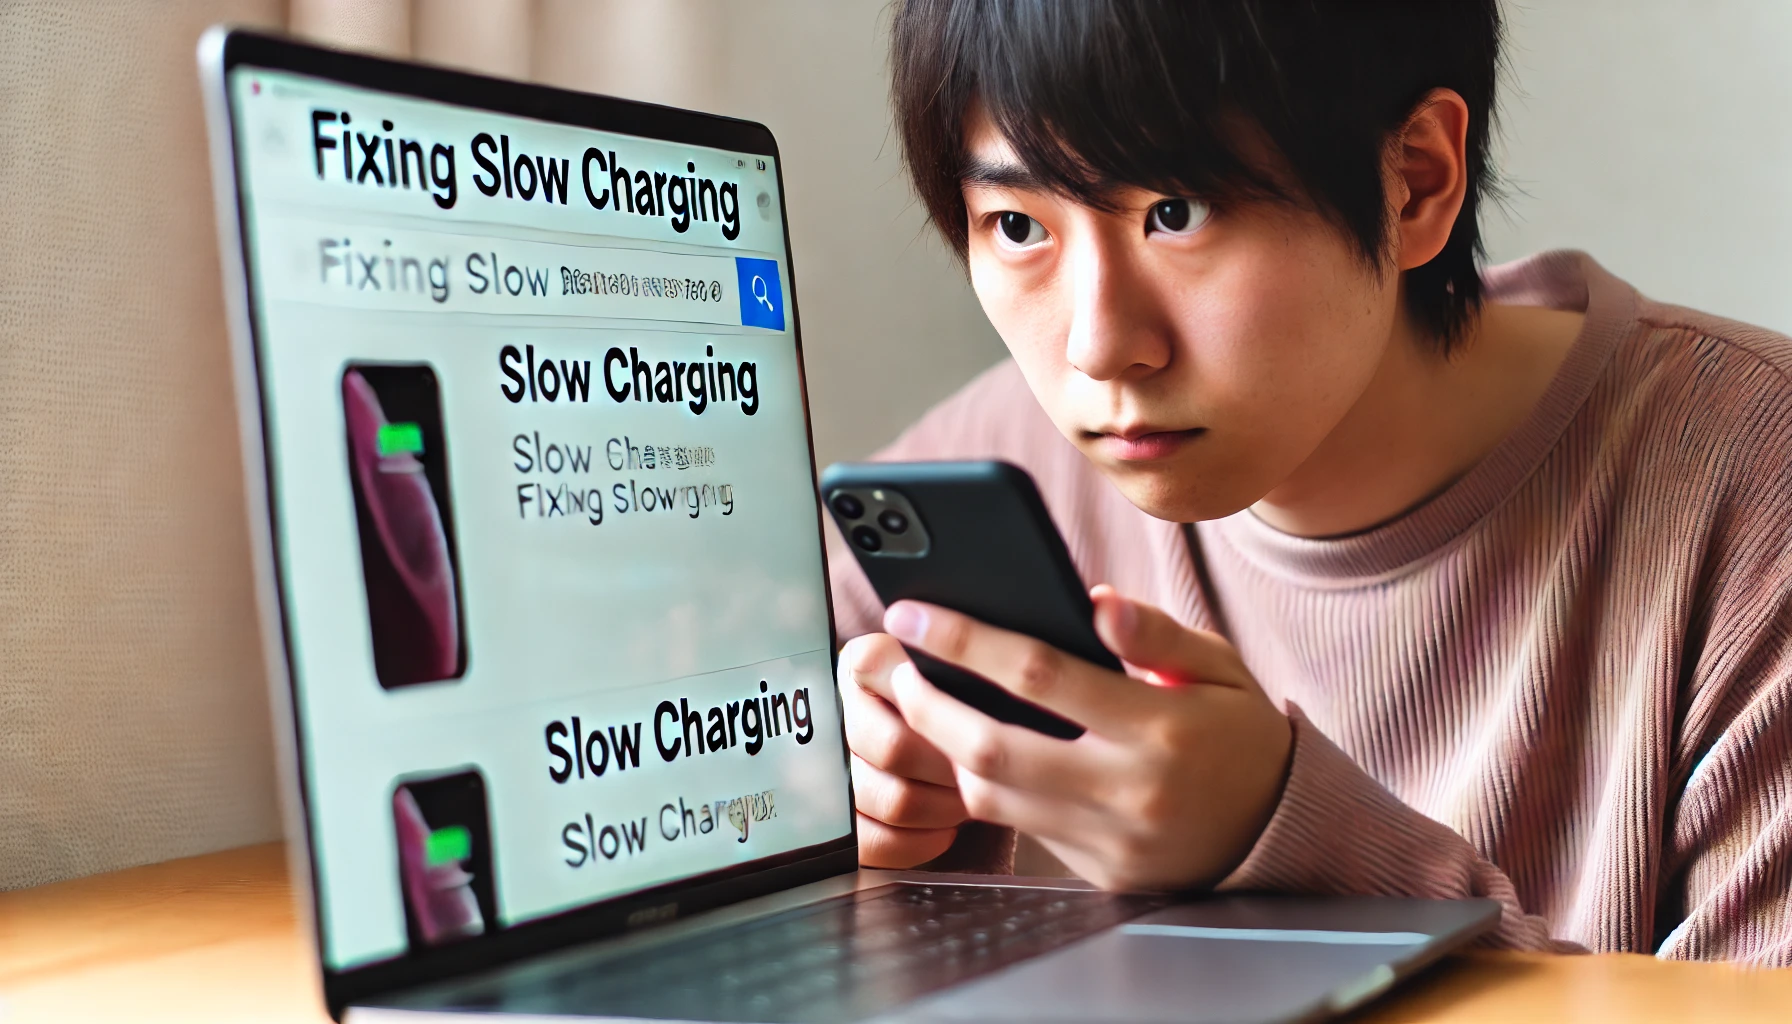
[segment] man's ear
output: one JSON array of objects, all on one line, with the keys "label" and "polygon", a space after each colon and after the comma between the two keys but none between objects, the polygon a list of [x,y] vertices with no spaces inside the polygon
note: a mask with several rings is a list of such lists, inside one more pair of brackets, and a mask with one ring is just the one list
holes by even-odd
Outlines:
[{"label": "man's ear", "polygon": [[1469,113],[1466,103],[1455,91],[1441,88],[1430,91],[1414,108],[1398,135],[1391,141],[1385,160],[1389,205],[1397,215],[1398,269],[1403,271],[1426,264],[1439,254],[1447,242],[1465,198],[1468,181],[1466,147]]}]

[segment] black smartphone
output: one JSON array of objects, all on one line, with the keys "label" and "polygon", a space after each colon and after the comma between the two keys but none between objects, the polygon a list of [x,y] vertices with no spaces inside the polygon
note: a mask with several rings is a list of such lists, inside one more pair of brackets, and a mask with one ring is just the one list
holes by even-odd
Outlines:
[{"label": "black smartphone", "polygon": [[[999,461],[834,464],[825,469],[820,485],[823,499],[880,599],[887,605],[909,598],[950,608],[997,627],[1031,636],[1085,661],[1118,671],[1122,664],[1099,640],[1093,625],[1093,605],[1031,477],[1019,467]],[[1080,737],[1083,727],[1016,696],[980,676],[910,649],[909,653],[922,675],[945,692],[992,717],[1063,739]]]}]

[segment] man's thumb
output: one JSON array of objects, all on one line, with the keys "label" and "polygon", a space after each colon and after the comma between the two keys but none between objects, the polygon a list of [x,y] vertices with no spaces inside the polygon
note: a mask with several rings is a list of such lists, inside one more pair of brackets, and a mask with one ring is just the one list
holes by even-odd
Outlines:
[{"label": "man's thumb", "polygon": [[1094,621],[1098,635],[1113,653],[1133,666],[1150,672],[1170,683],[1204,683],[1251,689],[1257,685],[1232,646],[1216,634],[1187,628],[1156,607],[1124,597],[1106,583],[1092,589],[1090,595],[1095,607]]}]

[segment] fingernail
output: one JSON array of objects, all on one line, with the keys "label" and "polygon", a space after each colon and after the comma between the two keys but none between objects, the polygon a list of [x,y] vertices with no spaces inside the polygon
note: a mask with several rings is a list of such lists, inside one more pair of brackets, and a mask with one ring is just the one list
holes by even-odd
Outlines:
[{"label": "fingernail", "polygon": [[898,602],[887,610],[884,619],[885,629],[900,640],[911,643],[920,643],[925,633],[927,625],[927,614],[917,606],[909,602]]}]

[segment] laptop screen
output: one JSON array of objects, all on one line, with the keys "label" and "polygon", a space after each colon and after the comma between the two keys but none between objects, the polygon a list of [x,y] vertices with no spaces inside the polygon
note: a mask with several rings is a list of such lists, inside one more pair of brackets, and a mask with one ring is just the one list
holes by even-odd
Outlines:
[{"label": "laptop screen", "polygon": [[273,530],[325,967],[340,970],[473,939],[616,897],[840,840],[853,830],[841,725],[832,680],[827,595],[775,159],[513,116],[239,65],[228,72]]}]

